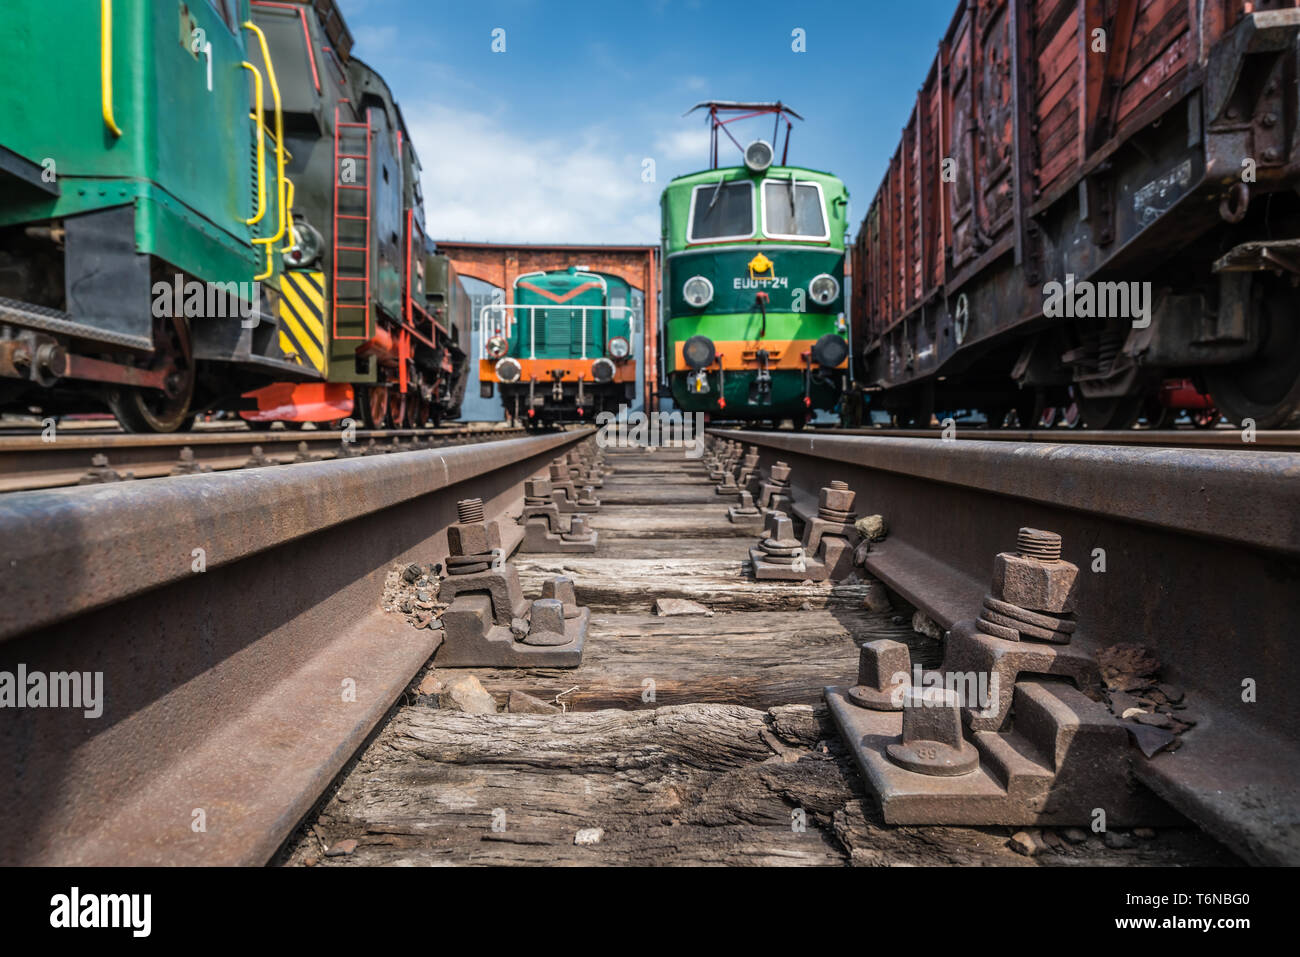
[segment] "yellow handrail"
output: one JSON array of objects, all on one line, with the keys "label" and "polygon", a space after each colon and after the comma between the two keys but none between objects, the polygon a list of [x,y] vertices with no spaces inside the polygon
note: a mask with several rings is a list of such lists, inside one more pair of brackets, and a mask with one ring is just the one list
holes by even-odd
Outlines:
[{"label": "yellow handrail", "polygon": [[240,65],[252,73],[255,81],[255,112],[257,147],[257,173],[258,191],[257,210],[253,218],[245,220],[246,225],[253,225],[261,221],[266,212],[265,193],[265,147],[263,133],[263,115],[264,97],[262,74],[251,63],[244,61]]},{"label": "yellow handrail", "polygon": [[285,162],[283,119],[280,94],[274,68],[265,35],[252,21],[247,21],[242,25],[253,32],[258,39],[268,80],[271,87],[275,110],[276,126],[277,186],[279,222],[277,232],[271,237],[254,239],[253,243],[263,243],[267,245],[269,254],[271,245],[279,241],[285,233],[286,211],[286,180],[284,172]]},{"label": "yellow handrail", "polygon": [[[290,215],[287,225],[288,238],[287,245],[281,248],[281,252],[287,252],[297,245],[297,240],[296,233],[294,229],[292,216]],[[287,206],[290,212],[293,207],[295,194],[293,181],[286,179],[287,189]]]},{"label": "yellow handrail", "polygon": [[121,137],[123,133],[116,123],[114,116],[112,84],[112,0],[101,0],[101,85],[102,113],[104,121],[115,137]]}]

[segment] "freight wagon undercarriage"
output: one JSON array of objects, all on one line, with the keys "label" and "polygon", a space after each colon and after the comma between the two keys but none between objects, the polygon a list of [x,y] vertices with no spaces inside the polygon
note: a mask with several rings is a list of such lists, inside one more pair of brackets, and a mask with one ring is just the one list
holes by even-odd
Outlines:
[{"label": "freight wagon undercarriage", "polygon": [[[1105,102],[1086,104],[1095,124],[1077,172],[1044,184],[1043,170],[1053,162],[1035,146],[1040,118],[1024,84],[1049,63],[1025,63],[1014,51],[1031,49],[1033,38],[1021,35],[1011,54],[1020,73],[1008,94],[1010,142],[994,144],[982,129],[984,148],[1001,150],[1008,160],[1001,183],[959,172],[951,186],[945,184],[930,126],[905,136],[903,155],[919,154],[922,171],[893,169],[863,228],[856,251],[860,304],[870,323],[864,355],[865,378],[877,404],[911,424],[929,424],[932,413],[978,409],[996,426],[1013,409],[1023,428],[1037,424],[1045,407],[1076,406],[1089,427],[1123,428],[1146,416],[1154,425],[1171,410],[1216,408],[1236,423],[1251,419],[1258,428],[1289,427],[1300,421],[1300,333],[1295,318],[1300,277],[1300,156],[1296,155],[1298,9],[1249,13],[1196,63],[1117,125],[1107,119]],[[990,223],[996,203],[960,203],[963,188],[977,195],[996,186],[1008,192],[1004,215]],[[1046,5],[1012,0],[1012,17],[1033,18]],[[917,232],[935,226],[948,244],[942,251]],[[971,157],[957,148],[958,168]],[[937,191],[925,182],[933,170]],[[987,174],[986,157],[975,168]]]}]

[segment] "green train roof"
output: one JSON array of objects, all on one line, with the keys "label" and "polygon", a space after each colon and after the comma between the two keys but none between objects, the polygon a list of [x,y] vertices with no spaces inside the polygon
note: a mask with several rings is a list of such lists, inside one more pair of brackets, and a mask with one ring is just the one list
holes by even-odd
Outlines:
[{"label": "green train roof", "polygon": [[[843,249],[848,227],[848,191],[842,180],[830,173],[798,166],[772,166],[759,175],[742,166],[701,171],[676,177],[665,187],[661,196],[661,239],[668,254],[702,243],[687,241],[687,234],[692,194],[696,187],[711,184],[749,181],[754,184],[756,214],[749,235],[726,241],[749,243],[805,243]],[[763,184],[769,181],[784,182],[793,177],[799,183],[816,183],[820,188],[826,208],[828,237],[819,240],[768,236],[762,231],[765,212],[762,207]]]},{"label": "green train roof", "polygon": [[710,169],[682,175],[671,180],[667,188],[671,188],[683,185],[696,185],[700,183],[717,182],[718,178],[729,180],[748,178],[757,180],[769,178],[786,178],[792,172],[799,176],[805,176],[809,178],[843,184],[839,178],[828,172],[795,166],[771,166],[763,174],[755,174],[743,165]]}]

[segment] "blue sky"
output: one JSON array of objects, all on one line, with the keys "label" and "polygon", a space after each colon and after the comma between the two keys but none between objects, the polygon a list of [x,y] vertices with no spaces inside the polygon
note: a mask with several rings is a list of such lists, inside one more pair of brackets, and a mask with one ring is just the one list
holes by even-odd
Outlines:
[{"label": "blue sky", "polygon": [[[849,184],[855,224],[873,197],[956,5],[955,0],[855,3],[677,0],[582,2],[575,0],[338,0],[356,40],[355,54],[385,74],[398,98],[423,162],[428,233],[434,239],[571,243],[657,243],[659,191],[672,177],[708,166],[706,121],[681,114],[700,100],[783,100],[804,115],[791,140],[790,163],[834,172]],[[768,120],[735,131],[742,143],[772,133]],[[724,136],[722,165],[738,164],[740,155]],[[656,183],[641,182],[645,158],[655,159]],[[792,51],[792,30],[805,30],[806,53]],[[505,30],[505,53],[492,52],[493,30]]]}]

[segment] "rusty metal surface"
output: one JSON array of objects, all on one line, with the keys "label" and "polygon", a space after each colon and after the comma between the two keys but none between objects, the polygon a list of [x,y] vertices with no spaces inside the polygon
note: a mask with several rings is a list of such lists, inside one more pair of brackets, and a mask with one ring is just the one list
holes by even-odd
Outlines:
[{"label": "rusty metal surface", "polygon": [[[289,463],[300,457],[302,444],[313,459],[337,458],[343,448],[344,432],[320,430],[259,432],[249,431],[207,431],[160,435],[90,434],[60,426],[53,441],[45,441],[40,434],[0,436],[0,493],[75,485],[92,465],[92,456],[104,454],[113,470],[132,472],[137,479],[174,475],[186,448],[192,453],[188,458],[206,470],[221,471],[243,467],[256,445],[275,464]],[[523,429],[494,429],[460,427],[422,430],[357,430],[351,451],[444,446],[522,436]]]},{"label": "rusty metal surface", "polygon": [[[1300,819],[1289,796],[1300,790],[1300,752],[1293,731],[1300,719],[1300,667],[1290,641],[1300,627],[1300,455],[1293,453],[1132,448],[855,436],[724,431],[715,434],[761,446],[765,465],[779,458],[791,463],[796,515],[816,514],[816,490],[827,477],[843,478],[856,493],[859,514],[883,514],[890,528],[887,540],[872,544],[865,567],[947,629],[979,616],[994,568],[993,557],[1025,526],[1054,529],[1065,539],[1063,558],[1078,566],[1076,639],[1088,648],[1129,641],[1149,647],[1160,661],[1164,678],[1188,688],[1197,704],[1199,726],[1184,736],[1182,749],[1140,763],[1136,773],[1175,807],[1254,861],[1300,863]],[[1254,700],[1243,701],[1243,681],[1259,688]],[[1098,549],[1104,549],[1105,572],[1094,571]]]},{"label": "rusty metal surface", "polygon": [[[518,507],[524,480],[591,431],[585,430],[451,449],[271,469],[9,495],[0,502],[0,671],[103,673],[102,713],[96,718],[72,708],[13,708],[0,726],[0,759],[7,770],[0,792],[6,812],[0,828],[0,862],[55,864],[258,864],[266,861],[436,648],[441,632],[417,629],[381,609],[385,576],[397,563],[441,561],[457,500],[471,491],[493,516]],[[193,549],[205,549],[206,570],[195,571]],[[509,546],[520,538],[512,521]]]},{"label": "rusty metal surface", "polygon": [[[1266,451],[1300,451],[1300,430],[1262,430],[1254,433],[1252,442],[1244,442],[1241,430],[1236,428],[1204,430],[1193,429],[1149,430],[1035,429],[1031,430],[958,427],[953,435],[957,441],[989,441],[1023,443],[1035,442],[1066,443],[1073,445],[1152,446],[1169,448],[1218,449],[1247,452]],[[817,435],[860,435],[884,438],[937,438],[939,429],[847,429],[817,430]]]}]

